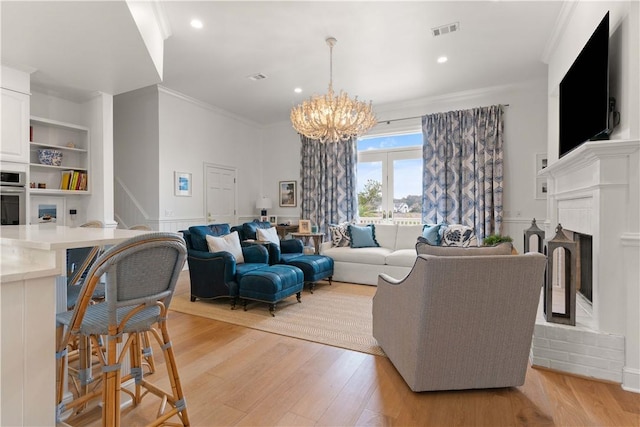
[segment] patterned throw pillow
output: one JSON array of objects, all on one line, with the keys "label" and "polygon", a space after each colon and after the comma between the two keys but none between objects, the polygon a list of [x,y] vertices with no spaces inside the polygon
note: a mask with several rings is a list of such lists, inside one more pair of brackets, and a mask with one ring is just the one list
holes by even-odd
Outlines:
[{"label": "patterned throw pillow", "polygon": [[348,233],[348,226],[349,224],[345,222],[340,224],[330,224],[329,229],[333,247],[350,247],[350,237]]},{"label": "patterned throw pillow", "polygon": [[449,225],[444,228],[442,235],[442,246],[453,246],[462,247],[477,246],[477,241],[474,230],[473,228],[459,224],[452,225]]}]

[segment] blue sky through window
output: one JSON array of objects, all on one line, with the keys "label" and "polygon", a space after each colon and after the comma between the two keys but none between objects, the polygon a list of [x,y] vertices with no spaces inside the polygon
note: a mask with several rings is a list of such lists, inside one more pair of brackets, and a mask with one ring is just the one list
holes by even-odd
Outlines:
[{"label": "blue sky through window", "polygon": [[[422,178],[422,159],[410,160],[396,161],[394,173],[394,189],[393,187],[394,198],[401,198],[410,195],[417,195],[421,194]],[[416,133],[414,134],[406,134],[392,135],[361,139],[358,140],[358,151],[381,150],[408,147],[422,147],[423,139],[422,133]],[[381,181],[382,177],[381,162],[366,162],[358,164],[358,169],[357,192],[361,192],[368,179]]]},{"label": "blue sky through window", "polygon": [[379,149],[385,149],[405,147],[416,146],[422,146],[423,140],[422,133],[416,133],[414,134],[406,134],[392,135],[377,137],[361,139],[358,140],[358,151],[374,150]]}]

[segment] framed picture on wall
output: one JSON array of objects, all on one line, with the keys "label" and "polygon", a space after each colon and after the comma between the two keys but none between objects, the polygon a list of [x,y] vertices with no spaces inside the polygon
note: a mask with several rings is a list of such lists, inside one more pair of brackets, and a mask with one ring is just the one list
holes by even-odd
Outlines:
[{"label": "framed picture on wall", "polygon": [[297,207],[297,183],[294,179],[293,181],[279,181],[279,207]]},{"label": "framed picture on wall", "polygon": [[175,171],[174,174],[174,182],[175,188],[174,192],[175,196],[192,196],[192,173],[180,172]]},{"label": "framed picture on wall", "polygon": [[543,177],[538,177],[536,180],[536,189],[535,198],[538,199],[547,199],[548,187],[547,179]]},{"label": "framed picture on wall", "polygon": [[540,153],[536,154],[536,173],[543,169],[545,169],[548,165],[548,159],[546,153]]},{"label": "framed picture on wall", "polygon": [[311,221],[309,220],[299,220],[299,233],[303,233],[307,234],[311,233]]},{"label": "framed picture on wall", "polygon": [[30,224],[53,224],[61,226],[65,224],[65,198],[61,197],[51,197],[33,196],[31,199]]},{"label": "framed picture on wall", "polygon": [[535,199],[546,199],[548,191],[548,185],[546,177],[537,176],[538,172],[544,169],[548,166],[548,158],[546,153],[537,153],[536,156],[535,172],[536,176],[535,181]]}]

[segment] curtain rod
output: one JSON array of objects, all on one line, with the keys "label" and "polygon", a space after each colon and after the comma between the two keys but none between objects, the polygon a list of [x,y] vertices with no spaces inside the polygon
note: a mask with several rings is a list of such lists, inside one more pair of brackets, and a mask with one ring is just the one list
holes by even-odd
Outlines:
[{"label": "curtain rod", "polygon": [[[398,121],[416,119],[424,117],[422,116],[415,116],[411,117],[401,118],[385,120],[381,120],[377,123],[384,123],[388,124],[392,122]],[[511,104],[500,104],[502,106],[507,107]]]}]

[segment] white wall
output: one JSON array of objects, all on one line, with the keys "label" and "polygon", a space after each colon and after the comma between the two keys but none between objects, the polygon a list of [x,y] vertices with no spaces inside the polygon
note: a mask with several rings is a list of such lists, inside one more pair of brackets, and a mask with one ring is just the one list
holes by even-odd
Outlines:
[{"label": "white wall", "polygon": [[[532,217],[543,221],[546,214],[546,200],[535,200],[535,154],[546,152],[547,121],[546,79],[537,80],[514,85],[502,86],[431,98],[408,101],[399,104],[383,105],[374,107],[380,123],[369,134],[382,134],[394,132],[421,131],[421,118],[393,122],[387,125],[385,120],[411,117],[440,112],[500,104],[510,104],[505,108],[504,163],[504,199],[505,221],[503,233],[513,236],[517,249],[522,250],[523,230],[529,227]],[[277,182],[281,180],[299,179],[300,149],[300,139],[287,121],[263,130],[265,149],[264,157],[265,165],[279,165],[275,167],[265,167],[263,174],[266,195],[277,201]],[[299,206],[295,208],[273,208],[273,214],[280,216],[299,216]]]},{"label": "white wall", "polygon": [[[254,204],[261,191],[262,149],[260,130],[253,124],[195,100],[161,87],[152,86],[116,96],[114,104],[115,140],[115,166],[116,192],[120,180],[130,192],[134,203],[142,208],[146,215],[144,222],[160,230],[176,231],[192,224],[201,224],[205,222],[204,190],[204,164],[208,163],[236,168],[238,180],[237,215],[255,217],[257,213]],[[174,195],[174,172],[187,172],[192,174],[192,197],[179,197]],[[126,206],[116,206],[116,215],[127,211]]]},{"label": "white wall", "polygon": [[[141,217],[148,221],[158,220],[159,214],[159,143],[158,114],[158,87],[154,85],[115,96],[114,101],[114,176],[116,180],[116,192],[122,191],[121,185],[125,186],[135,197],[135,201],[141,210]],[[122,204],[120,195],[116,195],[116,213],[122,215],[128,211]],[[142,221],[132,219],[130,215],[125,215],[123,219],[130,226]]]},{"label": "white wall", "polygon": [[76,102],[40,92],[36,88],[32,86],[30,115],[84,126],[89,126],[83,113],[83,104],[80,102]]},{"label": "white wall", "polygon": [[[204,164],[208,163],[237,168],[237,212],[238,216],[257,214],[254,204],[260,193],[261,183],[262,149],[260,129],[253,124],[207,105],[162,88],[159,94],[160,157],[159,161],[161,174],[159,179],[160,193],[160,219],[172,221],[181,218],[205,218],[204,193]],[[173,175],[174,171],[191,173],[193,178],[192,197],[178,197],[174,195],[174,186]]]},{"label": "white wall", "polygon": [[548,100],[549,108],[548,150],[550,163],[558,159],[558,107],[559,101],[558,96],[559,84],[573,62],[608,10],[610,14],[610,49],[609,58],[611,95],[617,99],[617,108],[621,116],[620,123],[611,136],[611,139],[637,139],[640,135],[640,80],[639,76],[640,60],[639,32],[640,8],[638,1],[617,2],[601,1],[580,1],[567,4],[570,10],[567,14],[566,22],[561,22],[561,34],[549,48]]},{"label": "white wall", "polygon": [[[264,143],[263,157],[262,188],[263,195],[271,199],[274,205],[267,214],[278,216],[278,223],[282,223],[288,220],[295,224],[300,218],[300,152],[301,148],[299,136],[288,121],[264,128],[262,132]],[[296,207],[279,207],[279,181],[293,181],[298,181],[298,198]]]}]

